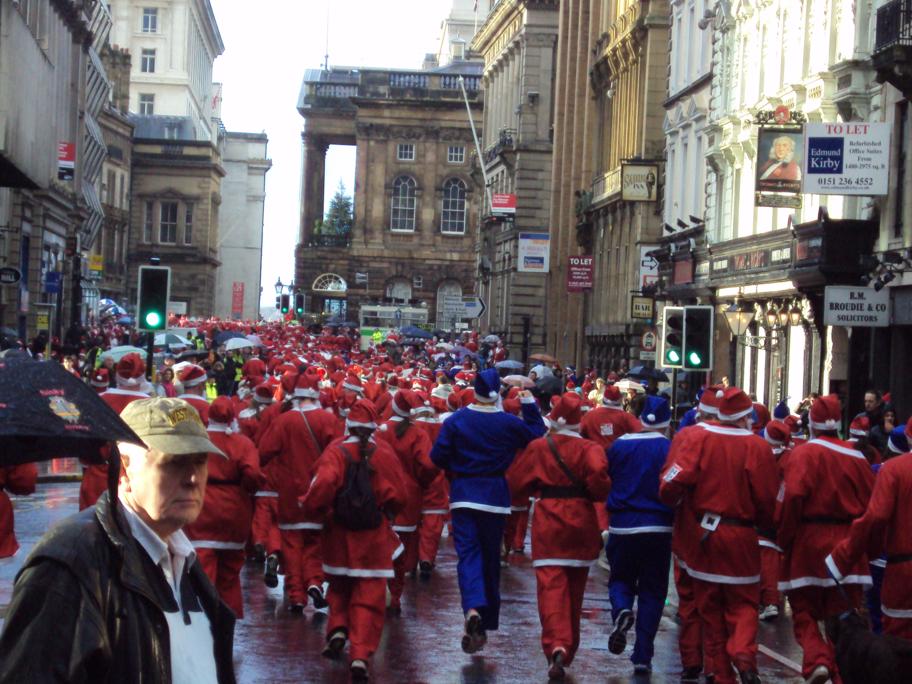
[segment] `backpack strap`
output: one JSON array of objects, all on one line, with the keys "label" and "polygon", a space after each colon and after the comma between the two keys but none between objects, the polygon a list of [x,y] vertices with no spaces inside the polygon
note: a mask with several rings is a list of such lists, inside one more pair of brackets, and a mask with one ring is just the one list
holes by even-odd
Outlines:
[{"label": "backpack strap", "polygon": [[299,415],[300,415],[314,444],[318,451],[318,452],[322,452],[323,448],[316,436],[305,415],[304,412],[299,411]]},{"label": "backpack strap", "polygon": [[550,451],[554,457],[557,464],[564,474],[569,478],[573,485],[588,496],[588,491],[585,484],[572,472],[560,455],[553,437],[549,433],[546,438]]}]

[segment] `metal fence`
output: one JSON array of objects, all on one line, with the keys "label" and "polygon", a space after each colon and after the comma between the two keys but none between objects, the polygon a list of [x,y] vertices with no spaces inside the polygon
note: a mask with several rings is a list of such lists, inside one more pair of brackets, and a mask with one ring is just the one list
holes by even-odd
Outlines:
[{"label": "metal fence", "polygon": [[875,52],[887,49],[897,45],[905,45],[912,46],[912,0],[891,0],[877,10],[876,21]]}]

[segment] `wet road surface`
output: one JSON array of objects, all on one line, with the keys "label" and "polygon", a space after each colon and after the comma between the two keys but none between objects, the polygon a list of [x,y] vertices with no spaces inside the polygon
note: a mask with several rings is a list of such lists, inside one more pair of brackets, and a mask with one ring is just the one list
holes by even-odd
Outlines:
[{"label": "wet road surface", "polygon": [[[541,650],[534,575],[528,556],[511,556],[511,566],[503,570],[501,629],[489,635],[489,643],[481,655],[467,656],[459,649],[462,630],[455,571],[456,557],[448,538],[443,540],[435,574],[427,581],[407,579],[401,616],[388,616],[380,649],[372,662],[372,681],[393,684],[498,684],[547,682],[545,658]],[[349,682],[346,664],[330,662],[319,655],[324,642],[325,616],[308,607],[302,616],[290,613],[284,606],[281,582],[277,589],[267,589],[261,580],[262,567],[250,561],[242,572],[246,618],[238,623],[235,634],[235,659],[239,683]],[[607,573],[599,568],[592,569],[584,609],[580,650],[565,680],[570,684],[641,682],[669,683],[679,681],[680,666],[677,648],[673,586],[656,641],[652,680],[633,679],[629,653],[617,656],[608,653],[607,641],[610,619],[606,585]],[[16,571],[40,535],[56,521],[77,510],[78,483],[42,483],[32,497],[13,497],[17,536],[22,547],[15,558],[0,560],[0,619],[5,612]],[[792,637],[790,620],[785,615],[776,622],[760,625],[761,641],[760,673],[764,682],[796,683],[803,681],[792,667],[801,655]]]}]

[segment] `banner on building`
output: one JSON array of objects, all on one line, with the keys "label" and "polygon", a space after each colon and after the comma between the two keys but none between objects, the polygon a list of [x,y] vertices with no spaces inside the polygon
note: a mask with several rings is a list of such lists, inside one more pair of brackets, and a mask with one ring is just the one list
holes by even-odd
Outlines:
[{"label": "banner on building", "polygon": [[804,193],[872,196],[888,194],[890,159],[891,123],[846,122],[842,123],[808,123],[805,128],[805,162],[802,188]]},{"label": "banner on building", "polygon": [[518,241],[517,264],[517,271],[525,273],[548,273],[549,266],[550,235],[546,233],[520,233]]},{"label": "banner on building", "polygon": [[241,319],[243,316],[244,302],[245,282],[234,281],[232,285],[232,299],[231,310],[232,318],[237,319]]},{"label": "banner on building", "polygon": [[58,180],[65,181],[73,181],[75,173],[75,165],[76,147],[74,143],[62,141],[58,143]]},{"label": "banner on building", "polygon": [[758,140],[755,189],[756,191],[756,206],[796,208],[801,206],[802,169],[804,165],[804,139],[802,126],[793,126],[786,128],[762,126],[759,131]]},{"label": "banner on building", "polygon": [[886,327],[890,325],[890,293],[888,287],[878,291],[868,287],[836,286],[827,286],[825,290],[824,313],[824,324],[832,326],[857,327]]},{"label": "banner on building", "polygon": [[594,257],[590,255],[568,256],[567,283],[567,292],[572,293],[583,292],[592,290],[594,285]]},{"label": "banner on building", "polygon": [[640,245],[639,268],[639,276],[638,281],[639,289],[641,290],[657,283],[659,275],[659,261],[649,253],[659,248],[658,245]]},{"label": "banner on building", "polygon": [[99,254],[90,254],[88,260],[88,267],[89,271],[99,276],[103,273],[104,263],[103,255]]},{"label": "banner on building", "polygon": [[621,162],[621,200],[626,201],[653,202],[657,200],[657,182],[659,171],[658,163],[629,162]]},{"label": "banner on building", "polygon": [[515,215],[517,203],[516,194],[495,193],[492,195],[491,210],[493,215]]}]

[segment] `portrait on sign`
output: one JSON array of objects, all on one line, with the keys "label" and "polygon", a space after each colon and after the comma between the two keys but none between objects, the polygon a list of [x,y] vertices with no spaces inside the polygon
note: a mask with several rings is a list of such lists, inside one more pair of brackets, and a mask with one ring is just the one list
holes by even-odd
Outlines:
[{"label": "portrait on sign", "polygon": [[764,192],[784,192],[799,193],[801,189],[801,171],[803,159],[803,134],[801,130],[761,127],[758,138],[756,190]]}]

